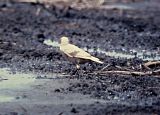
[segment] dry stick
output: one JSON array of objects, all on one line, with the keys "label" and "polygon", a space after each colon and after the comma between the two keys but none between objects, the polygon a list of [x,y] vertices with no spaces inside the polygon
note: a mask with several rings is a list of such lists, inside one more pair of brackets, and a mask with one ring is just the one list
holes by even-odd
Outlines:
[{"label": "dry stick", "polygon": [[[111,65],[109,65],[109,64],[103,68],[99,71],[92,73],[87,73],[90,74],[97,74],[101,75],[112,74],[116,74],[131,75],[141,76],[148,75],[156,75],[160,76],[160,69],[158,70],[152,71],[142,72],[129,70],[119,71],[114,70],[110,71],[102,71]],[[150,70],[152,69],[148,66],[154,65],[157,66],[155,65],[160,65],[160,61],[156,61],[154,62],[148,62],[143,64],[143,65],[146,69]],[[122,69],[124,68],[119,67],[121,66],[116,66],[117,68]]]},{"label": "dry stick", "polygon": [[[108,66],[103,67],[100,71],[100,72],[106,69],[112,65],[110,64],[106,65]],[[131,69],[125,68],[123,68],[119,66],[114,66],[117,68],[123,70],[121,69],[129,70]]]},{"label": "dry stick", "polygon": [[144,64],[141,66],[148,70],[150,70],[152,69]]},{"label": "dry stick", "polygon": [[147,66],[156,65],[160,65],[160,61],[155,61],[153,62],[148,62],[143,65]]},{"label": "dry stick", "polygon": [[99,71],[102,71],[109,67],[110,65],[109,63],[108,65],[104,67]]},{"label": "dry stick", "polygon": [[133,72],[129,71],[116,71],[112,70],[114,71],[105,71],[101,72],[89,73],[87,74],[93,74],[91,75],[96,74],[101,75],[112,74],[116,74],[129,75],[141,76],[148,75],[156,75],[160,76],[160,70],[152,71],[154,72],[150,71],[145,72],[131,71]]},{"label": "dry stick", "polygon": [[146,72],[142,72],[132,71],[133,72],[127,71],[105,71],[97,74],[104,74],[102,75],[106,74],[110,74],[108,73],[114,74],[118,74],[131,75],[143,76],[146,75],[150,75],[154,74],[150,71]]},{"label": "dry stick", "polygon": [[130,69],[125,67],[115,66],[117,68],[121,70],[128,71],[134,71]]},{"label": "dry stick", "polygon": [[148,62],[143,64],[143,65],[146,69],[150,70],[152,69],[148,66],[156,65],[154,66],[159,65],[160,65],[160,61],[155,61],[153,62]]},{"label": "dry stick", "polygon": [[[114,66],[117,68],[121,70],[132,71],[131,69],[127,68],[123,68],[119,66]],[[96,72],[99,72],[104,71],[106,69],[111,66],[109,63],[108,65],[104,67],[99,71]]]},{"label": "dry stick", "polygon": [[160,74],[160,69],[153,71],[153,73]]}]

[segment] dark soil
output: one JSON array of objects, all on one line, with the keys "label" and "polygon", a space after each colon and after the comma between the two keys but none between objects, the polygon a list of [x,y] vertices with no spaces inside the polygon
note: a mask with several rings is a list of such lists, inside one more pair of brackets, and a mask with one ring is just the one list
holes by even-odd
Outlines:
[{"label": "dark soil", "polygon": [[[144,62],[140,59],[136,58],[132,59],[126,59],[120,58],[118,59],[101,54],[95,51],[98,47],[107,51],[114,50],[121,51],[125,49],[128,51],[132,49],[139,50],[157,51],[160,46],[160,2],[149,1],[144,5],[142,1],[134,10],[124,10],[123,13],[116,9],[109,10],[99,9],[89,9],[77,10],[69,7],[67,10],[59,9],[54,6],[46,8],[43,4],[11,2],[0,2],[0,67],[5,67],[10,68],[14,71],[44,73],[42,72],[55,73],[64,73],[71,76],[64,77],[68,85],[63,85],[63,88],[57,88],[53,91],[49,92],[51,96],[71,94],[73,95],[77,93],[84,96],[86,95],[90,98],[99,100],[95,103],[89,104],[86,102],[79,104],[62,104],[56,105],[40,103],[36,103],[26,104],[23,108],[19,108],[19,103],[13,104],[12,102],[8,103],[0,104],[0,111],[4,114],[18,115],[18,113],[37,114],[56,114],[60,111],[59,115],[63,115],[78,114],[82,115],[86,114],[91,115],[120,114],[160,114],[160,78],[152,76],[115,75],[117,74],[98,75],[96,74],[89,75],[88,73],[92,73],[108,65],[108,63],[112,66],[108,69],[116,70],[115,66],[127,67],[129,63],[138,70],[139,64]],[[43,41],[47,39],[51,39],[58,42],[61,36],[68,36],[72,42],[80,47],[86,47],[90,49],[95,49],[94,56],[98,57],[105,62],[103,65],[94,63],[88,63],[81,65],[81,70],[77,71],[74,65],[64,59],[61,54],[58,48],[51,47],[43,44]],[[38,8],[41,8],[39,15],[35,15]],[[50,89],[46,87],[41,89],[50,91]],[[69,100],[67,97],[64,103]],[[37,87],[34,91],[39,91]],[[48,87],[53,84],[49,83]],[[13,111],[16,107],[18,108]]]}]

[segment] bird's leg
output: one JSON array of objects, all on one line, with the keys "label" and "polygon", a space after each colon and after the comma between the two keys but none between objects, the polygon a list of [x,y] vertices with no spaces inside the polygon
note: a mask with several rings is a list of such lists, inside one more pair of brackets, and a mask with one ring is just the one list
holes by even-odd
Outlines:
[{"label": "bird's leg", "polygon": [[78,74],[78,78],[79,78],[80,66],[79,64],[76,64],[76,70],[77,72],[76,73]]},{"label": "bird's leg", "polygon": [[80,66],[79,62],[78,64],[76,64],[77,73],[78,75],[78,79],[83,75],[83,71],[80,67]]},{"label": "bird's leg", "polygon": [[80,68],[80,59],[76,59],[78,60],[75,60],[75,62],[77,70],[81,69]]}]

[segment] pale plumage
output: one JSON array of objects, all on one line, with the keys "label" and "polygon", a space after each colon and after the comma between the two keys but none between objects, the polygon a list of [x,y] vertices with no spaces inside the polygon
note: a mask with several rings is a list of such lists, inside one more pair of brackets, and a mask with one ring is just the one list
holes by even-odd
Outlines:
[{"label": "pale plumage", "polygon": [[62,37],[61,39],[60,50],[64,53],[66,58],[70,61],[76,64],[77,68],[81,67],[79,65],[79,64],[90,60],[98,63],[103,64],[103,62],[98,59],[99,58],[94,57],[88,53],[78,47],[74,45],[69,43],[69,41],[67,37]]}]

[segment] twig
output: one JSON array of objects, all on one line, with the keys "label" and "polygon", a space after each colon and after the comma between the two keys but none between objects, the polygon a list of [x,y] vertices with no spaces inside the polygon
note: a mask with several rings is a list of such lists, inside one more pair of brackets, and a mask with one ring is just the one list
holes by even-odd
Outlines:
[{"label": "twig", "polygon": [[105,71],[97,74],[119,74],[130,75],[134,75],[141,76],[144,75],[142,76],[147,75],[152,75],[152,72],[150,71],[146,72],[142,72],[132,71],[133,72],[129,71]]},{"label": "twig", "polygon": [[154,74],[160,74],[160,69],[153,71]]},{"label": "twig", "polygon": [[109,67],[110,65],[109,63],[108,65],[104,67],[99,71],[102,71]]},{"label": "twig", "polygon": [[100,75],[113,74],[118,74],[127,75],[140,76],[151,75],[155,75],[160,76],[160,70],[152,71],[143,72],[135,71],[117,71],[111,70],[113,71],[101,71],[100,73],[100,71],[92,73],[87,73],[89,74],[93,74],[91,75],[96,74]]},{"label": "twig", "polygon": [[134,71],[128,68],[118,66],[114,66],[117,68],[121,70],[122,70],[126,71],[124,70],[129,71]]},{"label": "twig", "polygon": [[150,66],[154,66],[153,65],[155,66],[160,65],[160,61],[156,61],[152,62],[150,61],[148,62],[143,64],[143,65],[146,69],[151,70]]}]

